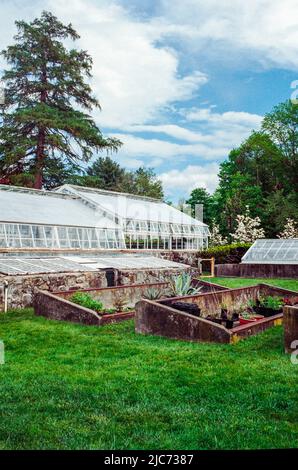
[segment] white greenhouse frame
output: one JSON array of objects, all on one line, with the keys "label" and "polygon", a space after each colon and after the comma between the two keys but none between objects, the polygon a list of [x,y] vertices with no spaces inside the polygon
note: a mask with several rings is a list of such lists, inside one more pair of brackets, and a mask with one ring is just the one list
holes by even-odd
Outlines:
[{"label": "white greenhouse frame", "polygon": [[58,226],[39,224],[12,223],[0,223],[0,248],[22,248],[76,249],[125,249],[125,244],[123,234],[120,229],[108,229],[89,227]]},{"label": "white greenhouse frame", "polygon": [[68,185],[63,186],[54,191],[42,191],[24,188],[0,185],[0,211],[3,218],[0,222],[0,249],[57,249],[66,250],[70,249],[83,250],[136,250],[199,250],[208,247],[209,230],[207,225],[158,200],[144,197],[127,194]]},{"label": "white greenhouse frame", "polygon": [[241,263],[246,264],[298,264],[298,238],[293,239],[260,239],[256,240],[252,246],[248,250],[242,258]]}]

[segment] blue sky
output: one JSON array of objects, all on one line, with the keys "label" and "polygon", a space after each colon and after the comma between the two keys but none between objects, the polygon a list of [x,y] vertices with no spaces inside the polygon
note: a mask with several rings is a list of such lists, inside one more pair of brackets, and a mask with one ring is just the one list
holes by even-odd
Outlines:
[{"label": "blue sky", "polygon": [[153,167],[163,182],[167,197],[174,201],[187,196],[193,187],[204,186],[212,193],[217,184],[218,164],[226,158],[230,150],[241,143],[253,129],[258,129],[263,115],[275,105],[291,96],[291,82],[297,79],[298,19],[297,0],[251,0],[246,4],[241,0],[154,0],[25,0],[1,0],[0,37],[1,49],[12,42],[15,19],[31,20],[44,9],[52,11],[63,21],[72,23],[81,36],[77,46],[88,50],[94,61],[92,85],[103,108],[93,116],[105,134],[118,136],[123,142],[123,146],[114,158],[128,168],[134,169],[141,165]]}]

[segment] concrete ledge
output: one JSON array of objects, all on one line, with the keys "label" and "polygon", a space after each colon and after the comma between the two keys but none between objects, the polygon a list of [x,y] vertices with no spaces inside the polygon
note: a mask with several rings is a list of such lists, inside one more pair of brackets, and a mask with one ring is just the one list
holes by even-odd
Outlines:
[{"label": "concrete ledge", "polygon": [[[285,306],[283,310],[284,314],[284,344],[286,353],[292,353],[296,350],[298,350],[298,306]],[[296,344],[293,342],[297,342]]]},{"label": "concrete ledge", "polygon": [[260,333],[264,331],[268,328],[274,326],[281,325],[283,322],[283,313],[279,314],[265,318],[256,322],[252,322],[247,325],[241,325],[230,330],[232,334],[231,342],[235,343],[239,339],[251,336]]},{"label": "concrete ledge", "polygon": [[39,316],[43,316],[50,319],[55,320],[69,321],[89,325],[100,325],[102,321],[102,316],[91,310],[75,304],[64,299],[62,299],[50,293],[37,290],[35,293],[33,303],[35,314]]},{"label": "concrete ledge", "polygon": [[176,310],[170,307],[147,300],[142,300],[136,304],[135,329],[137,333],[146,334],[150,334],[188,341],[217,342],[218,343],[230,343],[232,334],[231,332],[221,325],[216,324],[205,319],[201,318],[182,312]]}]

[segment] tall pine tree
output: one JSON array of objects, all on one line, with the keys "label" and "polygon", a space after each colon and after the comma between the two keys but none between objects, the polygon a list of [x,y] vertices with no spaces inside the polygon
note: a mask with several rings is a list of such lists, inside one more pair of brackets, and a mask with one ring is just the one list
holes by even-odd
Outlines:
[{"label": "tall pine tree", "polygon": [[105,150],[117,150],[121,144],[119,140],[111,138],[105,138],[89,114],[94,107],[101,108],[86,80],[91,77],[92,60],[86,51],[65,48],[64,41],[76,40],[80,37],[70,24],[65,26],[49,12],[43,12],[41,16],[30,23],[16,21],[18,32],[14,39],[16,43],[1,52],[10,66],[10,70],[6,70],[2,78],[5,88],[5,104],[2,111],[0,131],[0,175],[7,177],[23,174],[32,177],[32,185],[36,188],[42,188],[45,174],[49,175],[58,162],[67,165],[89,160],[94,152]]}]

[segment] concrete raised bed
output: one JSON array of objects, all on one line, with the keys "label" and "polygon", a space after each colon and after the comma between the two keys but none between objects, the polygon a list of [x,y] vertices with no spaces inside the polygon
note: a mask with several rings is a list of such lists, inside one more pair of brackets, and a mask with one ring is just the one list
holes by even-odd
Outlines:
[{"label": "concrete raised bed", "polygon": [[216,317],[220,310],[220,303],[226,303],[241,304],[246,303],[250,300],[255,300],[260,295],[266,296],[271,295],[280,296],[290,299],[293,304],[298,302],[298,293],[296,292],[271,286],[264,284],[250,287],[235,289],[229,289],[212,293],[199,294],[194,296],[181,297],[168,299],[157,302],[142,300],[136,304],[136,309],[135,324],[137,333],[146,334],[150,334],[191,341],[196,341],[226,343],[233,343],[244,337],[259,333],[269,327],[282,323],[283,313],[246,325],[227,330],[223,325],[217,324],[202,317],[198,317],[177,310],[171,306],[174,302],[181,301],[185,302],[196,303],[201,309],[204,316],[210,315]]},{"label": "concrete raised bed", "polygon": [[[116,297],[117,296],[126,300],[126,305],[133,308],[138,301],[143,298],[145,292],[148,288],[165,289],[168,287],[168,283],[162,282],[149,284],[136,284],[124,286],[97,288],[91,288],[50,293],[40,290],[36,290],[34,297],[34,309],[36,314],[42,316],[56,320],[62,320],[82,323],[87,324],[95,324],[100,325],[108,323],[113,323],[133,318],[134,312],[130,311],[128,312],[108,314],[102,315],[78,305],[70,301],[71,296],[76,292],[81,292],[88,293],[94,300],[98,300],[102,302],[106,308],[111,308]],[[222,287],[205,281],[196,281],[196,285],[202,285],[202,292],[213,292],[219,289],[226,290]]]}]

